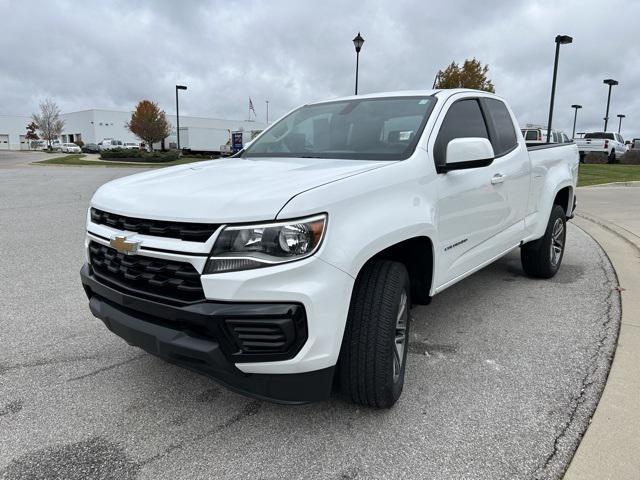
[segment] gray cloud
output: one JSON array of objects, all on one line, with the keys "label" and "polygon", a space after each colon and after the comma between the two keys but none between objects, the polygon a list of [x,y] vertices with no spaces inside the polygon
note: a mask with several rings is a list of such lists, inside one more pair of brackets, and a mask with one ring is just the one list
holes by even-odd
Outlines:
[{"label": "gray cloud", "polygon": [[292,1],[155,1],[11,2],[0,0],[0,8],[6,13],[0,35],[4,53],[0,76],[0,114],[31,114],[42,97],[52,96],[65,111],[95,108],[131,109],[142,97],[157,101],[169,113],[174,113],[174,84],[183,83],[190,87],[181,97],[181,112],[193,115],[246,118],[248,97],[252,98],[260,119],[264,119],[264,100],[269,99],[272,119],[301,103],[349,94],[353,92],[355,56],[351,39],[360,30],[366,41],[361,54],[360,92],[430,88],[436,71],[451,62],[475,56],[490,66],[490,74],[498,93],[509,100],[520,122],[546,122],[556,33],[572,35],[575,43],[562,47],[554,124],[570,133],[573,117],[570,105],[577,102],[585,107],[579,113],[578,131],[602,128],[606,99],[603,78],[614,77],[621,82],[614,90],[610,118],[617,129],[616,113],[624,113],[623,135],[639,137],[640,97],[635,91],[640,79],[640,50],[634,20],[640,17],[640,3],[613,0],[606,3],[591,1],[493,1],[453,0],[443,3],[404,0],[351,2],[332,0],[320,2]]}]

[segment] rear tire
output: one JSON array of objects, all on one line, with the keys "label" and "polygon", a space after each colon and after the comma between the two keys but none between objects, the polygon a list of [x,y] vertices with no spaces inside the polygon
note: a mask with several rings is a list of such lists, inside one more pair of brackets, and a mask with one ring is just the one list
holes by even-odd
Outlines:
[{"label": "rear tire", "polygon": [[527,275],[539,278],[552,278],[558,271],[563,257],[566,240],[566,214],[563,208],[554,204],[544,236],[541,238],[523,245],[521,249],[521,261],[523,269]]},{"label": "rear tire", "polygon": [[356,281],[353,293],[339,360],[338,371],[341,392],[355,403],[376,408],[391,408],[400,396],[403,387],[409,336],[410,280],[405,266],[398,262],[386,260],[374,260],[364,266]]},{"label": "rear tire", "polygon": [[616,149],[612,150],[608,157],[608,162],[609,164],[613,164],[616,163],[616,154],[615,150]]}]

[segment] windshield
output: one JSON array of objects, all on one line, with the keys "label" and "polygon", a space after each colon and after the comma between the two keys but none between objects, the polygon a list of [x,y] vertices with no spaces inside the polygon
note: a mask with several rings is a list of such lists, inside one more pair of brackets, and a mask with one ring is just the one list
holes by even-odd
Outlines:
[{"label": "windshield", "polygon": [[603,139],[614,140],[614,137],[612,133],[596,132],[594,133],[588,133],[584,135],[585,140],[586,139]]},{"label": "windshield", "polygon": [[359,99],[303,106],[279,121],[242,152],[242,157],[291,157],[345,159],[390,160],[398,160],[407,158],[412,154],[429,115],[436,101],[434,97],[390,97],[385,98]]}]

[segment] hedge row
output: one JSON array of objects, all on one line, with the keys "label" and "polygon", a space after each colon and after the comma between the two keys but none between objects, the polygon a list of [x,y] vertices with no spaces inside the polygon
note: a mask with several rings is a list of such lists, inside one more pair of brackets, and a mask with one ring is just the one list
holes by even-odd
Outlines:
[{"label": "hedge row", "polygon": [[[622,155],[617,157],[616,162],[617,164],[634,165],[640,165],[640,151],[635,150],[631,150]],[[584,163],[589,164],[607,164],[608,160],[607,156],[603,153],[588,153],[584,158]]]},{"label": "hedge row", "polygon": [[100,154],[100,159],[108,160],[150,162],[168,162],[176,160],[179,158],[179,154],[177,150],[172,150],[164,152],[150,152],[140,149],[111,149],[109,150],[103,150]]}]

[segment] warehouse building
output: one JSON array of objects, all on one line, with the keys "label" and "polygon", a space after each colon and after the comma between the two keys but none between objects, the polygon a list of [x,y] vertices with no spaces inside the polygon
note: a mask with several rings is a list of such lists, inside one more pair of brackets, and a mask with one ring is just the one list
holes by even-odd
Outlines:
[{"label": "warehouse building", "polygon": [[[62,143],[80,141],[87,143],[97,143],[105,139],[115,139],[124,142],[132,142],[139,143],[140,139],[128,130],[126,126],[131,117],[131,112],[108,110],[92,109],[75,112],[61,114],[61,118],[65,121],[64,129],[59,139]],[[181,137],[183,133],[183,127],[187,128],[210,129],[212,136],[217,132],[216,138],[229,138],[229,132],[235,131],[256,132],[263,130],[268,125],[262,122],[243,120],[234,120],[186,116],[180,115]],[[27,125],[32,121],[29,116],[0,115],[0,150],[29,150],[29,145],[25,138]],[[176,121],[175,115],[167,115],[167,119],[172,126],[172,133],[165,141],[165,146],[169,148],[174,147],[176,142],[176,135],[175,131]],[[215,149],[220,146],[216,143]],[[181,141],[181,146],[186,146]]]}]

